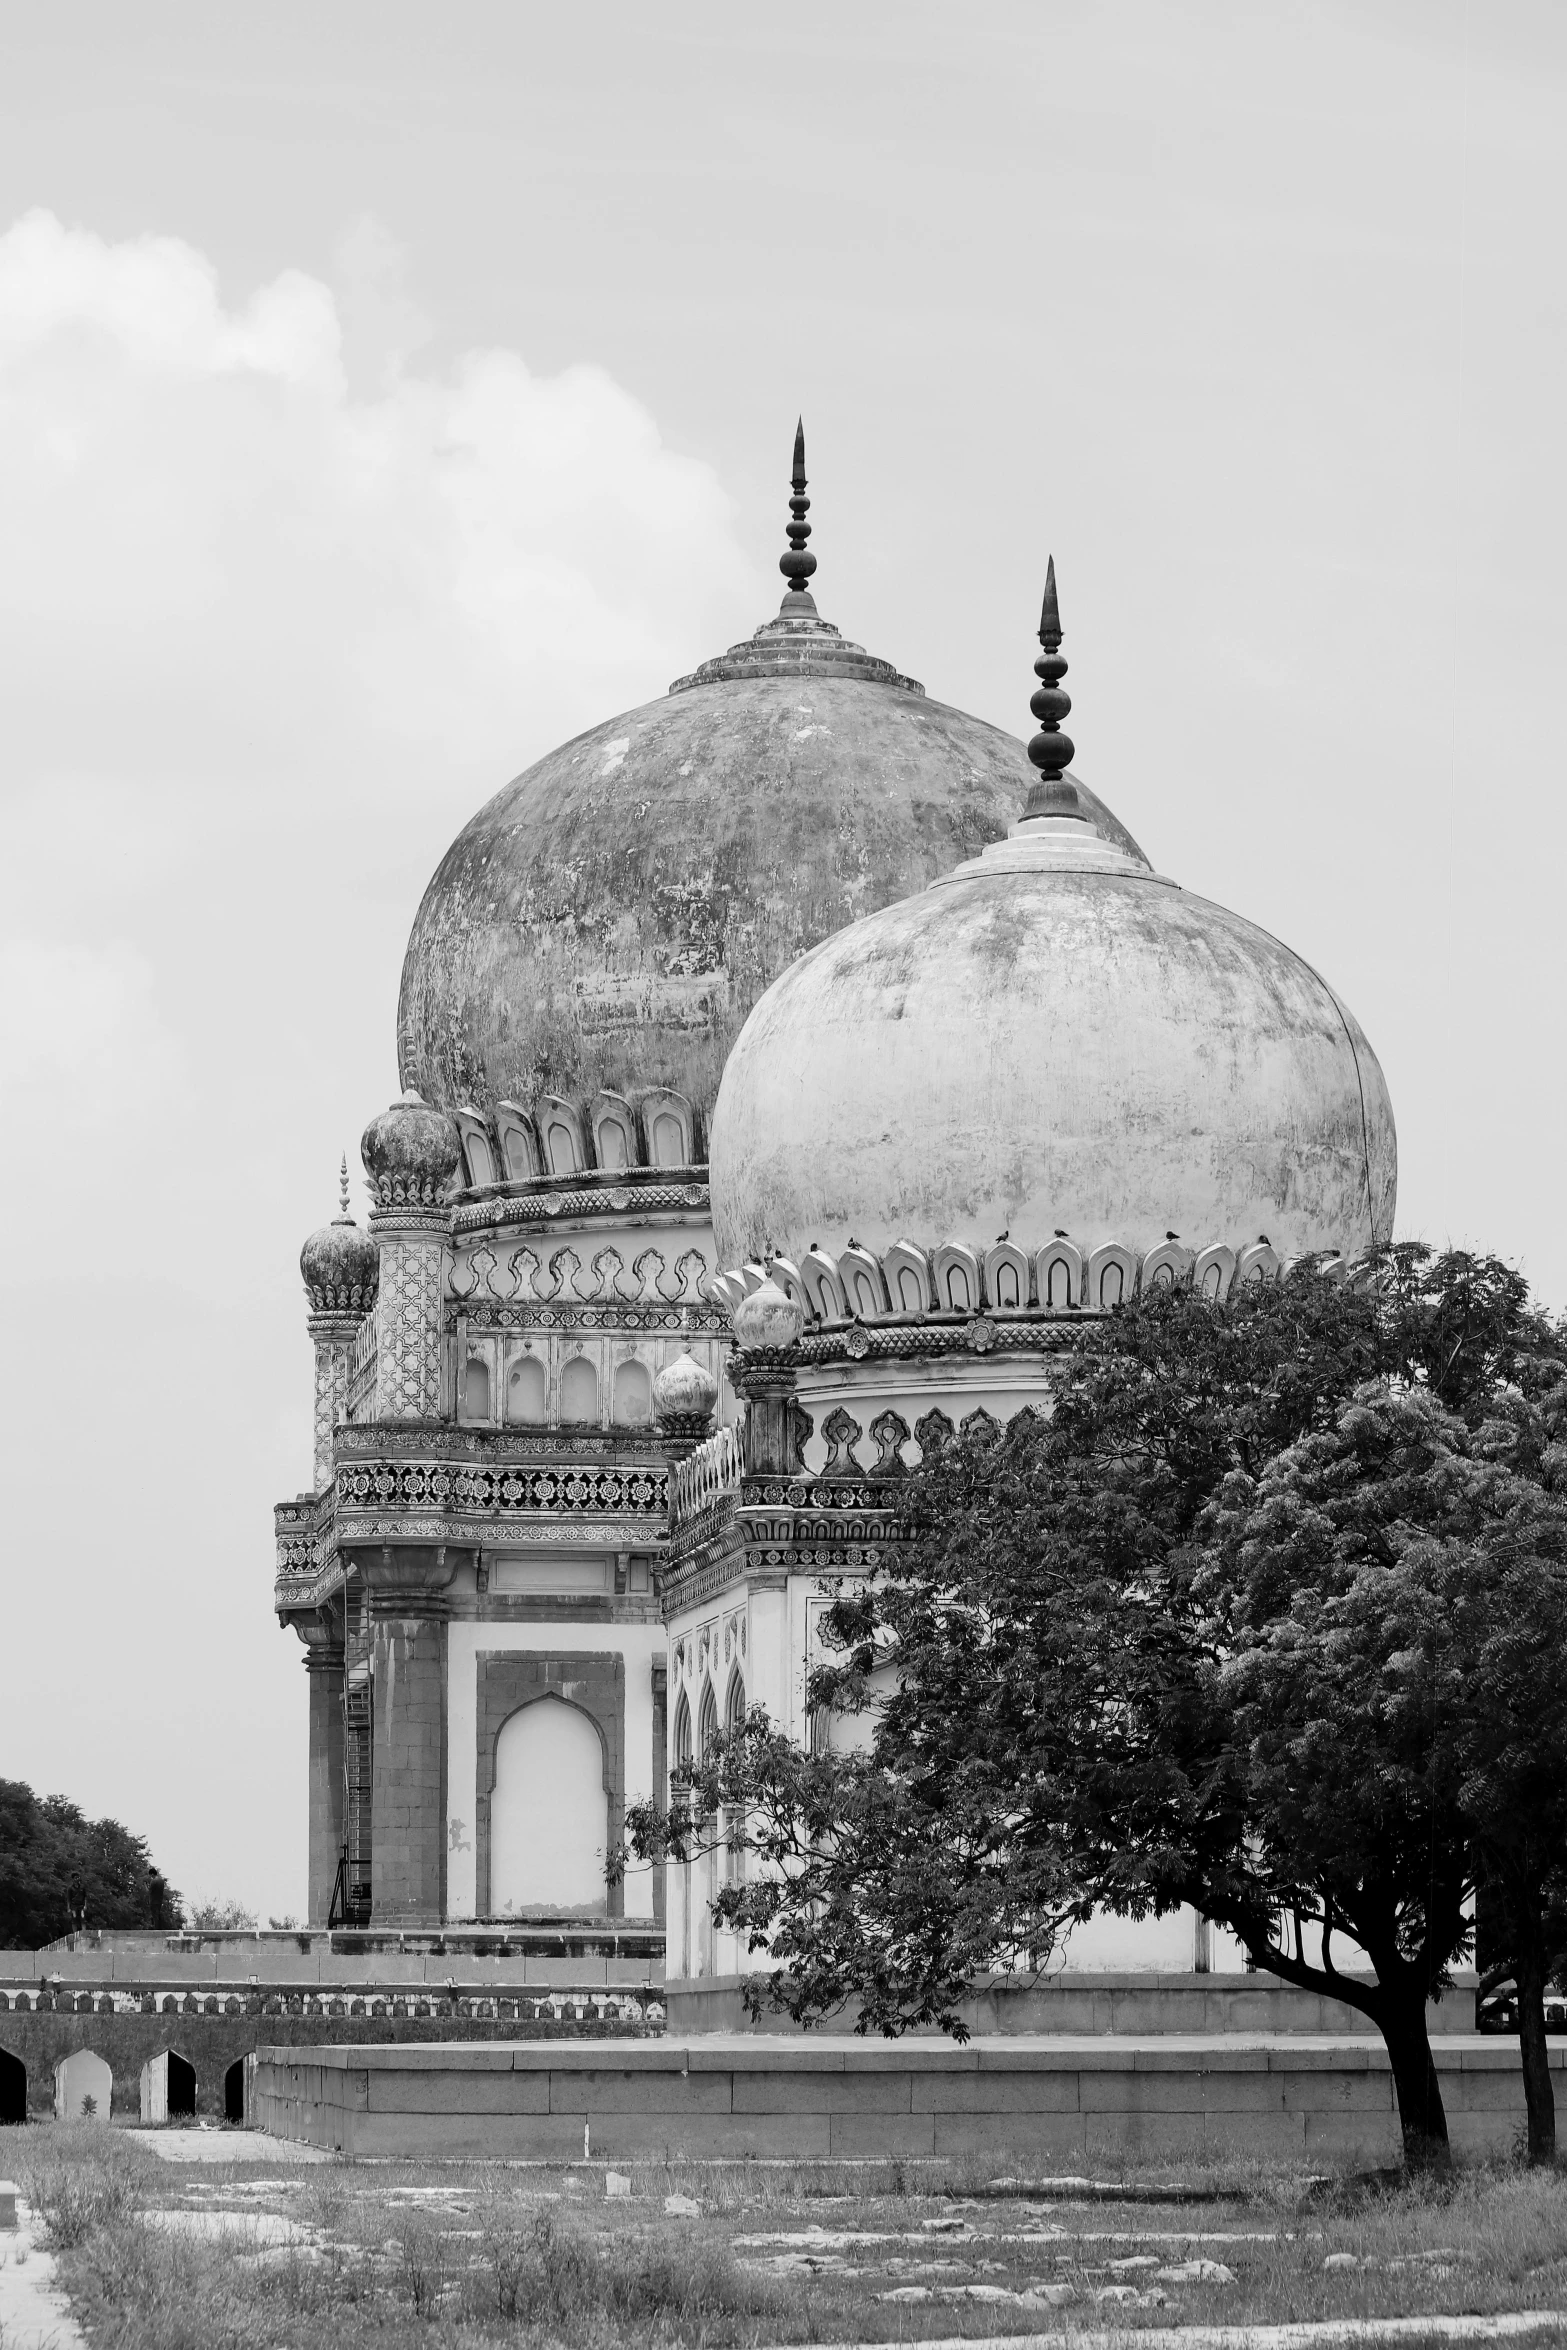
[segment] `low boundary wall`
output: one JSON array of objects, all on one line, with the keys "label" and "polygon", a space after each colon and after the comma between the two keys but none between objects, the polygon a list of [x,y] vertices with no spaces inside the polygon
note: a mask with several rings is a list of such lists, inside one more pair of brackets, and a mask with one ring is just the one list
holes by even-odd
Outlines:
[{"label": "low boundary wall", "polygon": [[[980,1977],[958,2009],[971,2036],[1054,2035],[1271,2034],[1364,2035],[1367,2019],[1352,2007],[1264,1974],[1085,1972],[1061,1972],[1035,1980],[1010,1974]],[[772,2037],[793,2035],[790,2019],[765,2005],[754,2025],[745,2012],[743,1993],[748,1977],[735,1975],[669,1979],[664,1991],[667,2028],[671,2033],[759,2033]],[[1466,1971],[1426,2014],[1431,2035],[1475,2034],[1477,1998],[1474,1975]],[[853,2013],[840,2020],[839,2029],[853,2028]]]},{"label": "low boundary wall", "polygon": [[[1381,2164],[1398,2159],[1396,2104],[1385,2050],[1377,2037],[1285,2035],[1249,2038],[1075,2038],[876,2042],[850,2038],[701,2037],[616,2045],[571,2042],[258,2051],[251,2119],[280,2134],[352,2156],[578,2159],[854,2158],[980,2155],[1062,2165],[1200,2153]],[[1516,2041],[1449,2035],[1434,2046],[1454,2150],[1476,2154],[1508,2153],[1524,2127],[1524,2107]],[[1567,2047],[1551,2048],[1553,2071],[1567,2067]]]},{"label": "low boundary wall", "polygon": [[40,2118],[53,2113],[55,2063],[83,2047],[103,2057],[112,2073],[111,2111],[116,2115],[139,2116],[139,2072],[149,2058],[171,2047],[196,2070],[196,2113],[211,2118],[224,2117],[226,2074],[231,2066],[263,2044],[305,2050],[322,2043],[376,2046],[386,2053],[400,2043],[424,2049],[444,2038],[463,2045],[491,2040],[511,2046],[522,2032],[541,2038],[551,2035],[578,2045],[596,2029],[607,2038],[640,2044],[650,2025],[592,2018],[486,2021],[406,2014],[373,2018],[263,2013],[260,2005],[242,2014],[45,2012],[0,2014],[0,2048],[26,2067],[28,2113]]}]

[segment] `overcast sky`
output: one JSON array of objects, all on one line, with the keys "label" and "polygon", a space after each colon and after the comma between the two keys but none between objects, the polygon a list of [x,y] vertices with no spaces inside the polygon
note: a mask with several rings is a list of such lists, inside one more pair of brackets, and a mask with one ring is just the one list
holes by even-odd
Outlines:
[{"label": "overcast sky", "polygon": [[1494,1246],[1567,1306],[1562,1210],[1564,415],[1567,13],[1543,0],[965,0],[798,0],[786,10],[608,5],[71,6],[10,21],[0,111],[0,1185],[4,1317],[1,1772],[125,1818],[183,1889],[298,1912],[305,1884],[305,1673],[271,1615],[271,1503],[308,1482],[310,1364],[296,1252],[334,1205],[336,1160],[393,1092],[396,979],[413,909],[448,839],[498,785],[568,734],[642,701],[775,607],[792,425],[805,411],[822,611],[940,696],[1023,733],[1045,553],[1059,569],[1079,769],[1169,874],[1281,933],[1347,996],[1384,1063],[1400,1127],[1400,1230]]}]

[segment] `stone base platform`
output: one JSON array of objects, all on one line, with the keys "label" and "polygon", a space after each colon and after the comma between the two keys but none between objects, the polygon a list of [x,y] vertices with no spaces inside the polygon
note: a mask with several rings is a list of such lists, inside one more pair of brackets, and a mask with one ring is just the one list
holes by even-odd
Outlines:
[{"label": "stone base platform", "polygon": [[[1374,2035],[988,2037],[967,2042],[740,2035],[615,2044],[574,2042],[258,2050],[248,2119],[267,2130],[347,2155],[549,2160],[636,2159],[963,2157],[1057,2168],[1134,2159],[1240,2155],[1318,2163],[1386,2164],[1399,2159],[1396,2107],[1385,2049]],[[1516,2040],[1449,2034],[1434,2046],[1455,2151],[1505,2155],[1524,2127],[1524,2106]],[[1552,2069],[1567,2068],[1567,2047],[1551,2048]]]}]

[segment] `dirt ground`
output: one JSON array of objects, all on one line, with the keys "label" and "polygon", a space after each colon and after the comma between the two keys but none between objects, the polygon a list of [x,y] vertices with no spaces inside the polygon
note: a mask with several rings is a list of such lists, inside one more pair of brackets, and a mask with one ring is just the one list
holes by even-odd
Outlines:
[{"label": "dirt ground", "polygon": [[[88,2122],[7,2130],[0,2161],[38,2213],[75,2313],[95,2350],[385,2350],[499,2343],[755,2345],[894,2342],[1292,2321],[1567,2310],[1567,2175],[1498,2166],[1461,2168],[1441,2184],[1319,2178],[1247,2162],[1209,2170],[1133,2169],[1098,2183],[1021,2179],[992,2164],[546,2166],[339,2161],[240,2131],[157,2133]],[[1567,2322],[1528,2337],[1567,2345]]]}]

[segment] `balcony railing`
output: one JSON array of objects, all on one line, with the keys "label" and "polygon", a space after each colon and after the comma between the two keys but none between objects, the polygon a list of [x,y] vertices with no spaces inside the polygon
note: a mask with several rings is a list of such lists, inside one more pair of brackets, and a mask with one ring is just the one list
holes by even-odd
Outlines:
[{"label": "balcony railing", "polygon": [[671,1524],[676,1530],[725,1498],[739,1493],[742,1465],[740,1440],[736,1429],[724,1425],[675,1468],[670,1485]]}]

